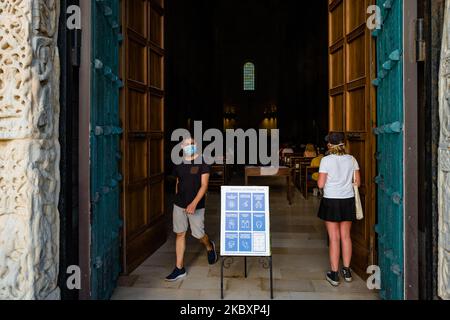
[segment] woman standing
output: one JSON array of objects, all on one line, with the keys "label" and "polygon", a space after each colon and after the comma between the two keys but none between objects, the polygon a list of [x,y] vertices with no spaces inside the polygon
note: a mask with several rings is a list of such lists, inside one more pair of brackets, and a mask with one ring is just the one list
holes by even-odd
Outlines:
[{"label": "woman standing", "polygon": [[330,242],[329,252],[330,256],[331,271],[327,273],[326,278],[331,285],[336,286],[340,285],[339,270],[339,264],[342,250],[343,267],[341,271],[343,277],[346,282],[352,282],[352,275],[350,267],[352,255],[352,249],[351,230],[352,224],[356,219],[356,212],[355,195],[353,186],[353,182],[360,186],[360,169],[357,161],[353,156],[346,154],[345,147],[345,135],[340,132],[332,132],[326,138],[328,145],[328,155],[322,159],[320,166],[318,184],[319,188],[324,189],[324,196],[321,203],[318,216],[325,222]]}]

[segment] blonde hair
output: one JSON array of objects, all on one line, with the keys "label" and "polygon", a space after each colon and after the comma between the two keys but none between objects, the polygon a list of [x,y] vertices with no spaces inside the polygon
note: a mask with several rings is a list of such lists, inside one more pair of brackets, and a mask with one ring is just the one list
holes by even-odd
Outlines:
[{"label": "blonde hair", "polygon": [[345,144],[341,144],[337,145],[332,145],[329,149],[328,154],[331,155],[335,155],[342,156],[347,154],[345,147]]},{"label": "blonde hair", "polygon": [[313,144],[307,144],[306,148],[306,152],[316,152],[315,147]]}]

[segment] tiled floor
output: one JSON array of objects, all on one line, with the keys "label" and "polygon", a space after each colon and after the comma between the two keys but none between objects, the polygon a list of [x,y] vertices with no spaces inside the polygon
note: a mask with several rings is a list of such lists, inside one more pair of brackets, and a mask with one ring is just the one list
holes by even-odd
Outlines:
[{"label": "tiled floor", "polygon": [[[259,185],[270,185],[271,221],[274,286],[275,299],[314,300],[324,299],[328,300],[343,299],[355,300],[360,299],[368,300],[378,299],[377,293],[369,291],[363,281],[355,275],[354,283],[343,283],[337,288],[333,288],[324,279],[324,274],[329,267],[326,234],[322,223],[316,216],[319,201],[313,197],[306,201],[296,189],[294,204],[289,206],[286,199],[284,180],[257,178],[249,182]],[[168,283],[163,280],[173,270],[175,257],[174,235],[171,234],[168,242],[128,277],[122,277],[113,296],[113,300],[213,300],[220,299],[220,262],[213,266],[208,266],[205,249],[192,237],[188,239],[185,259],[188,277],[176,283]],[[269,300],[269,271],[264,269],[257,258],[249,258],[248,279],[244,279],[244,266],[243,259],[236,259],[229,269],[225,270],[225,299],[238,300]],[[208,197],[207,206],[206,229],[211,238],[219,245],[220,219],[219,192],[211,192]]]}]

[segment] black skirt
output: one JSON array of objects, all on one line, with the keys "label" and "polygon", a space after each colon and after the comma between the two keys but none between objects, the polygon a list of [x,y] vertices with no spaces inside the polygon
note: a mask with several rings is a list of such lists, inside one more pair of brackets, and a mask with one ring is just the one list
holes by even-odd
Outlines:
[{"label": "black skirt", "polygon": [[331,199],[323,198],[320,205],[318,216],[321,219],[328,222],[356,222],[356,209],[355,198],[345,199]]}]

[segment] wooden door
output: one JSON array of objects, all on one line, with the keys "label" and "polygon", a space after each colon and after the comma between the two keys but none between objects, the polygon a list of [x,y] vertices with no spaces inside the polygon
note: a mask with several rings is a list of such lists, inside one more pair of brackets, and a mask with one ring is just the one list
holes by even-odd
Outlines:
[{"label": "wooden door", "polygon": [[352,234],[353,240],[353,258],[352,267],[362,278],[367,278],[366,270],[369,265],[373,265],[376,261],[374,225],[375,227],[375,190],[373,182],[375,175],[375,140],[371,131],[375,124],[375,93],[371,81],[375,58],[374,43],[369,30],[366,25],[366,13],[368,6],[372,4],[372,0],[329,0],[329,94],[330,104],[329,108],[330,126],[330,131],[344,131],[348,140],[348,151],[356,157],[361,167],[362,183],[360,190],[364,208],[365,219],[356,223],[353,228]]},{"label": "wooden door", "polygon": [[124,222],[123,241],[123,256],[124,274],[129,273],[138,266],[164,243],[166,239],[166,231],[164,211],[164,163],[163,159],[164,131],[164,0],[122,0],[122,25],[123,41],[121,51],[121,69],[123,74],[124,84],[121,100],[121,118],[124,131],[122,142],[122,170],[124,174],[124,179],[122,195],[122,209]]}]

